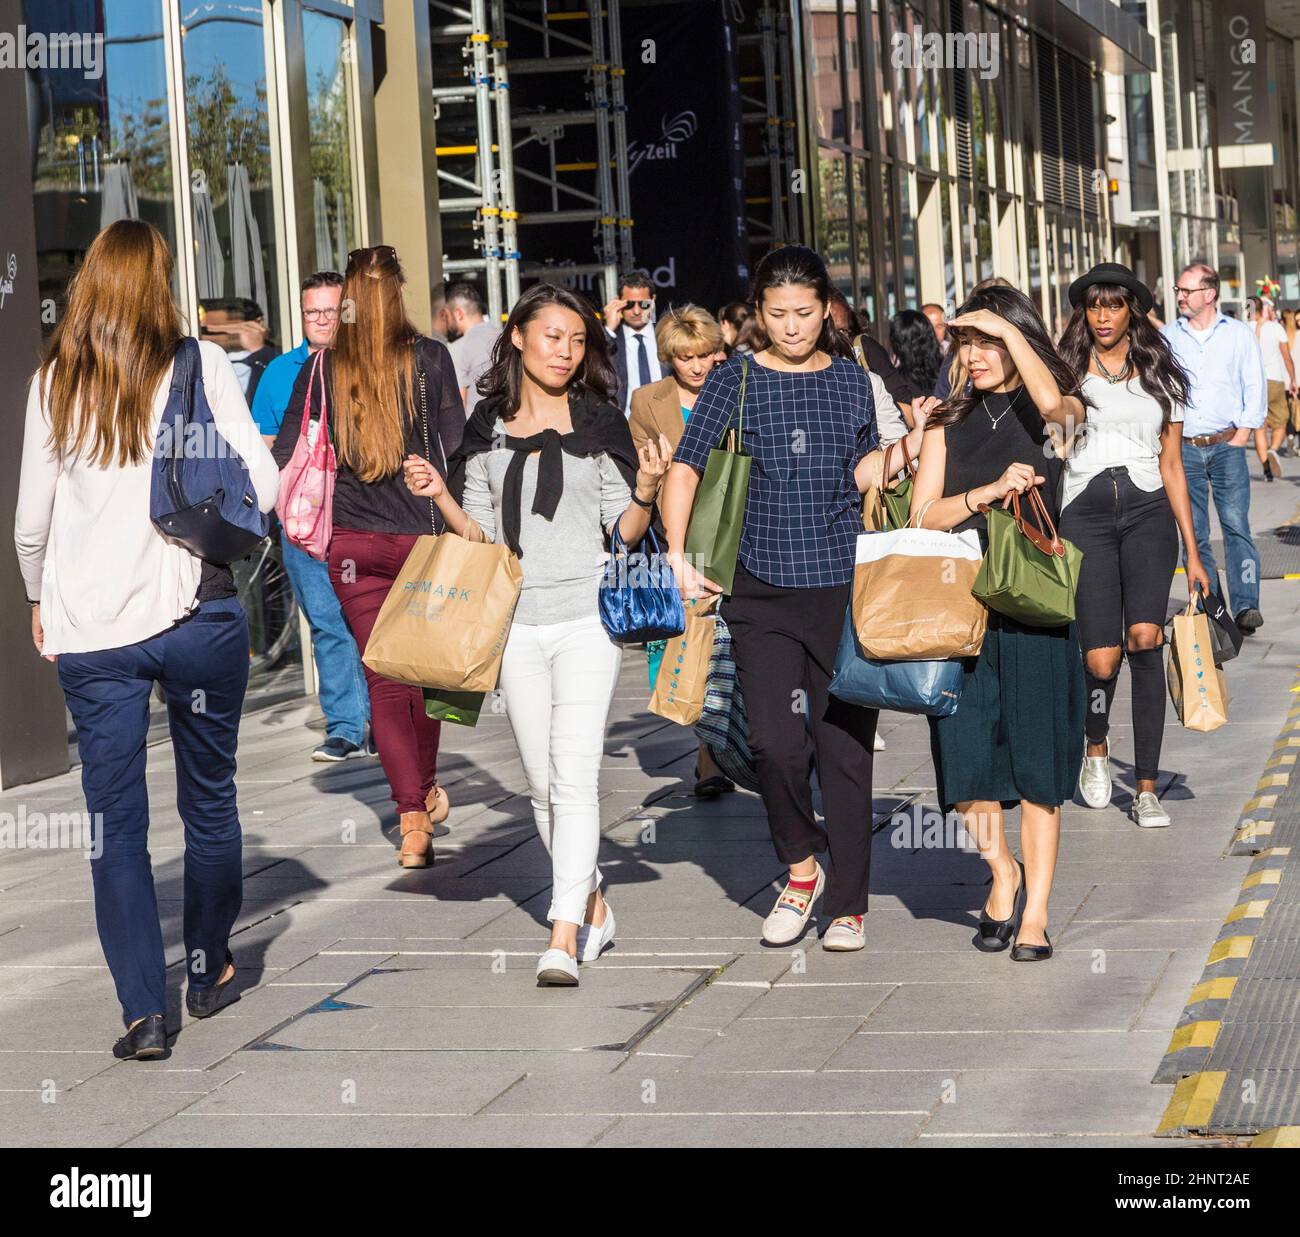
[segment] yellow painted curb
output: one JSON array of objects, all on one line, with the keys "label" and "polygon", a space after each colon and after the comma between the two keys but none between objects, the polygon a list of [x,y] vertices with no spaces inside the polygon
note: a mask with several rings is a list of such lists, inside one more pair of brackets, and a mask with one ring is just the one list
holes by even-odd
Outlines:
[{"label": "yellow painted curb", "polygon": [[1280,738],[1273,744],[1273,750],[1276,751],[1291,747],[1300,747],[1300,736],[1293,736],[1285,738]]},{"label": "yellow painted curb", "polygon": [[1165,1053],[1172,1054],[1186,1048],[1212,1048],[1217,1037],[1221,1023],[1217,1021],[1197,1021],[1185,1025],[1176,1029]]},{"label": "yellow painted curb", "polygon": [[1251,952],[1254,936],[1246,935],[1239,935],[1218,941],[1211,950],[1206,965],[1211,965],[1230,958],[1247,958]]},{"label": "yellow painted curb", "polygon": [[1198,983],[1193,989],[1188,1002],[1188,1006],[1207,1000],[1228,999],[1232,994],[1237,981],[1235,977],[1221,977]]},{"label": "yellow painted curb", "polygon": [[1233,838],[1233,842],[1249,842],[1272,833],[1274,821],[1264,821],[1248,821],[1239,828]]},{"label": "yellow painted curb", "polygon": [[1156,1133],[1160,1135],[1182,1128],[1194,1128],[1206,1126],[1210,1118],[1226,1079],[1226,1071],[1206,1071],[1190,1075],[1178,1082]]},{"label": "yellow painted curb", "polygon": [[1272,857],[1276,857],[1280,858],[1290,854],[1292,849],[1288,846],[1270,848],[1259,853],[1259,858]]},{"label": "yellow painted curb", "polygon": [[1272,757],[1266,764],[1266,769],[1295,766],[1297,758],[1297,753],[1293,752],[1283,752]]},{"label": "yellow painted curb", "polygon": [[1258,899],[1238,904],[1233,907],[1225,919],[1225,924],[1234,923],[1242,919],[1251,918],[1261,918],[1272,899]]},{"label": "yellow painted curb", "polygon": [[1244,805],[1242,810],[1243,814],[1258,810],[1261,808],[1273,808],[1276,804],[1278,796],[1274,794],[1256,795]]},{"label": "yellow painted curb", "polygon": [[1281,1126],[1264,1131],[1256,1135],[1251,1141],[1250,1147],[1300,1148],[1300,1126]]},{"label": "yellow painted curb", "polygon": [[1280,883],[1282,873],[1281,869],[1264,869],[1248,875],[1243,881],[1242,886],[1243,890],[1253,888],[1259,885],[1266,884],[1276,885]]},{"label": "yellow painted curb", "polygon": [[1257,784],[1257,789],[1262,791],[1284,786],[1288,783],[1290,774],[1288,773],[1270,773],[1260,778]]}]

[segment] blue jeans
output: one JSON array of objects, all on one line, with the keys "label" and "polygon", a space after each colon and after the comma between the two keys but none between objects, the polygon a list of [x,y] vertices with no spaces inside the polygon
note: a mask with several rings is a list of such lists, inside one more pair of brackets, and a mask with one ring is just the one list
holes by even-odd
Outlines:
[{"label": "blue jeans", "polygon": [[164,948],[148,848],[149,806],[146,782],[146,747],[150,695],[155,681],[164,689],[176,766],[177,806],[185,831],[183,935],[190,988],[211,989],[223,971],[230,932],[242,904],[242,839],[234,781],[239,723],[249,671],[249,627],[237,598],[204,602],[197,613],[168,630],[134,645],[58,656],[56,669],[77,729],[84,794],[93,821],[97,855],[91,861],[97,929],[126,1023],[166,1010]]},{"label": "blue jeans", "polygon": [[284,565],[294,592],[310,624],[317,672],[319,699],[326,719],[327,737],[341,737],[359,746],[363,741],[370,716],[369,697],[361,659],[329,577],[327,563],[318,561],[289,542],[282,532],[280,540]]},{"label": "blue jeans", "polygon": [[1234,616],[1259,605],[1260,559],[1253,543],[1249,521],[1250,481],[1245,449],[1220,442],[1201,448],[1183,441],[1183,459],[1199,553],[1212,582],[1217,569],[1210,547],[1209,499],[1212,492],[1223,535],[1227,560],[1227,587],[1231,611]]}]

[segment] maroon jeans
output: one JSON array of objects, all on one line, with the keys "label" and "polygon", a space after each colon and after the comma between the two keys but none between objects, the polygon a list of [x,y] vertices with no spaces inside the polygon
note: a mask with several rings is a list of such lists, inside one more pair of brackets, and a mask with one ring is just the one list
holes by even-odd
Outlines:
[{"label": "maroon jeans", "polygon": [[[386,678],[365,667],[364,671],[370,696],[372,734],[398,813],[425,810],[427,795],[434,784],[441,723],[426,716],[421,689]],[[358,649],[364,651],[380,609],[417,538],[413,536],[335,528],[328,556],[329,576]]]}]

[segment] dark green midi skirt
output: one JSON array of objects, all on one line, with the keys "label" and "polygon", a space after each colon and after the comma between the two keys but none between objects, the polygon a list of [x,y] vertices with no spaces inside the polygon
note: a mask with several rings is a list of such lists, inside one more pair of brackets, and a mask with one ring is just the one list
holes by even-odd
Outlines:
[{"label": "dark green midi skirt", "polygon": [[992,611],[980,655],[966,662],[961,699],[953,715],[931,720],[931,737],[939,798],[945,812],[959,802],[998,801],[1008,808],[1022,800],[1052,808],[1072,799],[1083,759],[1086,694],[1082,659],[1075,625],[1051,628],[1028,627]]}]

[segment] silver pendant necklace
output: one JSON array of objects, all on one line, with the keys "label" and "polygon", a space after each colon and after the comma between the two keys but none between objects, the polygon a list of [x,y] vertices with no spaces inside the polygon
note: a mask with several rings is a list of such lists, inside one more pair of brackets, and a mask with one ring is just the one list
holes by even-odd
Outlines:
[{"label": "silver pendant necklace", "polygon": [[999,422],[1007,416],[1012,411],[1013,403],[1009,403],[1007,408],[995,418],[988,408],[986,399],[982,401],[982,405],[991,422],[992,430],[996,431]]},{"label": "silver pendant necklace", "polygon": [[1114,385],[1129,378],[1131,371],[1131,353],[1127,354],[1119,372],[1113,373],[1108,370],[1103,362],[1094,344],[1091,349],[1094,361],[1101,373],[1110,385]]}]

